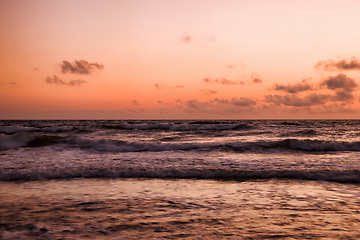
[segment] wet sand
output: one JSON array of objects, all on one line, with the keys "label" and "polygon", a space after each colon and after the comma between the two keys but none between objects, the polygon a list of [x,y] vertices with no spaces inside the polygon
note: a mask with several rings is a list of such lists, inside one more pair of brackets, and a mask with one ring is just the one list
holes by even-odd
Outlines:
[{"label": "wet sand", "polygon": [[171,239],[292,239],[360,238],[360,185],[344,184],[315,181],[293,181],[281,180],[237,182],[229,181],[199,180],[125,179],[75,179],[71,180],[36,181],[28,182],[0,182],[0,239],[156,239],[160,238]]}]

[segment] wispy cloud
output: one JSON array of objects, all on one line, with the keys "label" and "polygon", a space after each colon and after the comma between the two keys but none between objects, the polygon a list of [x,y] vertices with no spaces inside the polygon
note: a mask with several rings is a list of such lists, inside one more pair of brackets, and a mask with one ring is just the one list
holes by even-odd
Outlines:
[{"label": "wispy cloud", "polygon": [[181,41],[185,43],[189,43],[192,42],[192,37],[188,32],[184,32],[182,36],[180,38]]},{"label": "wispy cloud", "polygon": [[205,89],[207,90],[203,89],[199,91],[201,91],[204,95],[210,95],[217,94],[217,91],[213,90]]},{"label": "wispy cloud", "polygon": [[158,100],[157,103],[164,106],[171,106],[174,104],[170,101],[171,102],[165,102]]},{"label": "wispy cloud", "polygon": [[235,82],[235,81],[224,79],[226,78],[218,78],[220,79],[216,79],[213,81],[219,84],[228,85],[242,85],[245,83],[241,81],[239,81]]},{"label": "wispy cloud", "polygon": [[273,89],[278,91],[282,91],[293,94],[297,94],[297,93],[305,91],[314,90],[314,89],[313,85],[309,82],[309,79],[305,79],[300,82],[293,85],[290,84],[286,85],[279,84],[277,83],[273,85]]},{"label": "wispy cloud", "polygon": [[134,105],[139,105],[139,102],[137,100],[133,100],[132,103]]},{"label": "wispy cloud", "polygon": [[202,80],[206,83],[211,83],[212,82],[211,78],[205,78]]},{"label": "wispy cloud", "polygon": [[331,71],[340,70],[360,70],[360,62],[357,58],[353,57],[349,59],[343,59],[338,61],[332,60],[331,59],[323,61],[319,61],[314,67],[319,69],[322,68],[325,70]]},{"label": "wispy cloud", "polygon": [[72,63],[71,63],[68,61],[64,60],[60,66],[62,73],[69,73],[74,74],[87,75],[96,70],[101,70],[105,67],[101,64],[97,63],[91,63],[84,60],[76,60]]},{"label": "wispy cloud", "polygon": [[246,68],[246,65],[242,64],[244,63],[239,62],[235,64],[233,63],[229,63],[231,64],[226,65],[226,68],[232,69],[233,68],[237,68],[239,66],[243,68]]},{"label": "wispy cloud", "polygon": [[15,82],[1,82],[0,80],[0,85],[9,85],[7,84],[11,85],[15,85],[14,86],[18,84]]},{"label": "wispy cloud", "polygon": [[216,98],[208,101],[202,102],[197,101],[199,100],[190,100],[185,102],[186,106],[190,108],[198,109],[205,108],[210,106],[212,107],[217,106],[232,105],[238,107],[248,107],[253,106],[257,104],[257,101],[254,100],[249,98],[243,97],[239,97],[241,98],[232,98],[231,100],[227,99],[220,99]]},{"label": "wispy cloud", "polygon": [[202,80],[206,83],[214,83],[226,85],[241,85],[246,84],[242,81],[237,81],[237,82],[223,78],[220,78],[212,80],[211,78],[205,78]]},{"label": "wispy cloud", "polygon": [[67,82],[66,82],[59,78],[55,75],[52,76],[54,77],[47,77],[45,81],[50,84],[65,85],[72,86],[76,86],[80,85],[84,83],[86,83],[86,81],[84,80],[71,80]]},{"label": "wispy cloud", "polygon": [[[160,89],[158,90],[165,89],[169,89],[174,87],[163,84],[154,84],[155,88]],[[184,86],[180,85],[176,85],[174,88],[182,89],[185,88]]]},{"label": "wispy cloud", "polygon": [[252,83],[256,83],[257,84],[262,83],[262,81],[258,75],[254,73],[251,75]]},{"label": "wispy cloud", "polygon": [[251,81],[254,83],[262,83],[262,80],[259,78],[255,78]]},{"label": "wispy cloud", "polygon": [[154,84],[155,88],[160,89],[171,88],[163,84]]}]

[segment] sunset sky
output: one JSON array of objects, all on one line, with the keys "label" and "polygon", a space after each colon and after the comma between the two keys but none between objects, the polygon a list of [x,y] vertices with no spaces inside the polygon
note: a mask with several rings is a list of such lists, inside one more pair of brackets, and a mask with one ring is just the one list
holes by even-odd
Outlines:
[{"label": "sunset sky", "polygon": [[198,119],[333,118],[360,118],[360,0],[355,0],[272,0],[119,0],[115,1],[75,0],[0,0],[0,119]]}]

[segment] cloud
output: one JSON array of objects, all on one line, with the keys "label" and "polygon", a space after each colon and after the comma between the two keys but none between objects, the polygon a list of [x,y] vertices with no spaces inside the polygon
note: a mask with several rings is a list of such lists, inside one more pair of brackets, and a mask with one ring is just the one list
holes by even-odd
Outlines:
[{"label": "cloud", "polygon": [[208,90],[202,89],[201,92],[205,95],[210,95],[217,94],[217,91],[213,90]]},{"label": "cloud", "polygon": [[[237,81],[229,80],[225,78],[222,78],[212,79],[208,77],[203,79],[204,82],[207,83],[215,83],[225,85],[243,85],[247,83],[253,84],[253,83],[257,84],[262,83],[262,81],[258,75],[254,73],[251,76],[251,81],[247,80],[246,79],[246,83],[242,81]],[[230,66],[233,67],[233,65]]]},{"label": "cloud", "polygon": [[49,77],[46,78],[46,82],[52,84],[61,84],[66,85],[66,83],[60,79],[55,75],[54,74],[53,78]]},{"label": "cloud", "polygon": [[215,79],[214,81],[219,84],[228,85],[242,85],[245,83],[241,81],[236,82],[231,80],[228,80],[224,78],[218,78],[220,79]]},{"label": "cloud", "polygon": [[1,82],[0,80],[0,85],[9,85],[7,84],[11,85],[15,85],[14,86],[18,84],[15,82]]},{"label": "cloud", "polygon": [[180,38],[181,41],[185,43],[189,43],[192,42],[192,37],[188,32],[184,32],[183,36],[181,37]]},{"label": "cloud", "polygon": [[350,92],[342,91],[337,91],[336,90],[335,95],[331,96],[331,100],[335,102],[337,101],[346,102],[352,102],[355,98],[354,94]]},{"label": "cloud", "polygon": [[185,102],[185,104],[188,108],[197,109],[202,109],[206,108],[207,102],[202,102],[204,103],[197,101],[199,100],[189,100]]},{"label": "cloud", "polygon": [[258,78],[254,78],[252,82],[255,83],[262,83],[262,80]]},{"label": "cloud", "polygon": [[[165,85],[166,84],[154,84],[155,88],[160,89],[158,90],[165,89],[173,88],[173,87]],[[176,85],[175,88],[181,89],[185,88],[184,86],[180,85]]]},{"label": "cloud", "polygon": [[60,68],[61,66],[62,73],[70,73],[74,74],[87,75],[96,70],[101,70],[104,68],[102,64],[96,63],[90,63],[84,60],[79,60],[78,62],[76,59],[72,65],[70,62],[64,60],[61,65]]},{"label": "cloud", "polygon": [[230,101],[226,99],[222,99],[224,98],[220,99],[216,98],[212,101],[216,102],[226,104],[230,103]]},{"label": "cloud", "polygon": [[202,102],[200,102],[196,100],[190,100],[185,102],[185,104],[188,108],[197,109],[201,109],[218,107],[220,111],[223,107],[224,107],[228,108],[232,106],[239,107],[248,107],[256,105],[258,103],[254,100],[249,98],[241,97],[239,98],[232,98],[231,100],[225,99],[220,99],[216,98],[208,101]]},{"label": "cloud", "polygon": [[171,101],[165,102],[158,100],[157,103],[163,106],[164,106],[168,107],[173,105],[173,101],[172,103]]},{"label": "cloud", "polygon": [[197,115],[210,114],[210,116],[225,115],[231,116],[235,114],[244,113],[254,113],[258,111],[259,107],[255,106],[257,102],[254,100],[247,98],[240,98],[224,99],[214,98],[216,99],[211,99],[207,101],[190,100],[178,103],[173,106],[177,107],[179,111],[180,110],[187,112],[192,114],[192,116]]},{"label": "cloud", "polygon": [[211,78],[205,78],[202,80],[206,83],[213,83],[213,82],[218,84],[229,85],[241,85],[245,84],[244,82],[240,81],[237,82],[223,78],[219,78],[214,80],[211,80]]},{"label": "cloud", "polygon": [[246,98],[242,97],[240,98],[234,98],[231,100],[231,104],[235,105],[236,106],[251,106],[256,105],[256,101],[249,98]]},{"label": "cloud", "polygon": [[310,90],[314,90],[314,89],[313,85],[309,83],[309,80],[305,79],[299,83],[293,84],[295,85],[289,85],[291,84],[285,85],[279,84],[277,83],[273,85],[273,89],[275,90],[282,91],[289,93],[294,94],[301,92]]},{"label": "cloud", "polygon": [[265,102],[272,103],[276,105],[281,105],[297,107],[309,107],[319,105],[329,106],[327,103],[334,102],[341,102],[341,106],[347,105],[351,103],[356,99],[355,95],[351,92],[355,91],[358,86],[356,82],[352,78],[348,77],[344,74],[341,73],[336,76],[332,76],[327,78],[319,83],[320,88],[325,88],[330,90],[334,90],[334,94],[325,94],[315,93],[309,94],[303,97],[300,97],[295,94],[304,91],[311,90],[315,90],[312,84],[308,83],[308,80],[304,80],[301,82],[294,85],[282,85],[276,84],[272,87],[276,90],[279,90],[291,93],[283,96],[277,95],[265,95]]},{"label": "cloud", "polygon": [[63,85],[73,86],[80,85],[84,83],[88,83],[84,80],[73,80],[66,82],[65,82],[59,78],[55,75],[52,77],[47,77],[45,81],[50,84],[54,84]]},{"label": "cloud", "polygon": [[349,77],[342,73],[339,73],[337,76],[333,76],[329,77],[320,83],[321,88],[322,87],[325,87],[332,90],[342,89],[347,92],[351,92],[355,90],[358,86],[358,85],[353,78]]},{"label": "cloud", "polygon": [[331,60],[331,59],[323,61],[319,61],[314,67],[315,68],[322,68],[325,70],[331,71],[338,70],[360,70],[360,62],[357,58],[353,57],[351,59],[345,60],[345,59],[338,61]]},{"label": "cloud", "polygon": [[154,84],[155,88],[160,89],[169,88],[164,85],[158,84]]},{"label": "cloud", "polygon": [[137,100],[133,100],[132,103],[134,105],[139,105],[139,102]]},{"label": "cloud", "polygon": [[252,83],[256,83],[257,84],[262,83],[262,81],[258,75],[254,73],[251,75],[252,81]]},{"label": "cloud", "polygon": [[211,83],[213,81],[209,78],[205,78],[202,80],[206,83]]},{"label": "cloud", "polygon": [[312,93],[302,98],[296,95],[292,95],[288,94],[284,96],[274,95],[266,95],[265,98],[265,102],[272,103],[276,105],[282,105],[298,107],[305,107],[325,104],[329,99],[329,95],[320,94],[316,93]]},{"label": "cloud", "polygon": [[154,84],[155,88],[160,89],[169,88],[163,85],[158,84]]}]

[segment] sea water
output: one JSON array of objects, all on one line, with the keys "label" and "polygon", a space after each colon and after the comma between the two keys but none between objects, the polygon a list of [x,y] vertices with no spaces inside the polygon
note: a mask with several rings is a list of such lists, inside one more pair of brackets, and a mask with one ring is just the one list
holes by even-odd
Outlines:
[{"label": "sea water", "polygon": [[211,239],[249,239],[360,238],[360,160],[360,120],[195,120],[150,120],[44,121],[0,121],[0,235],[2,239],[152,239],[160,238]]}]

